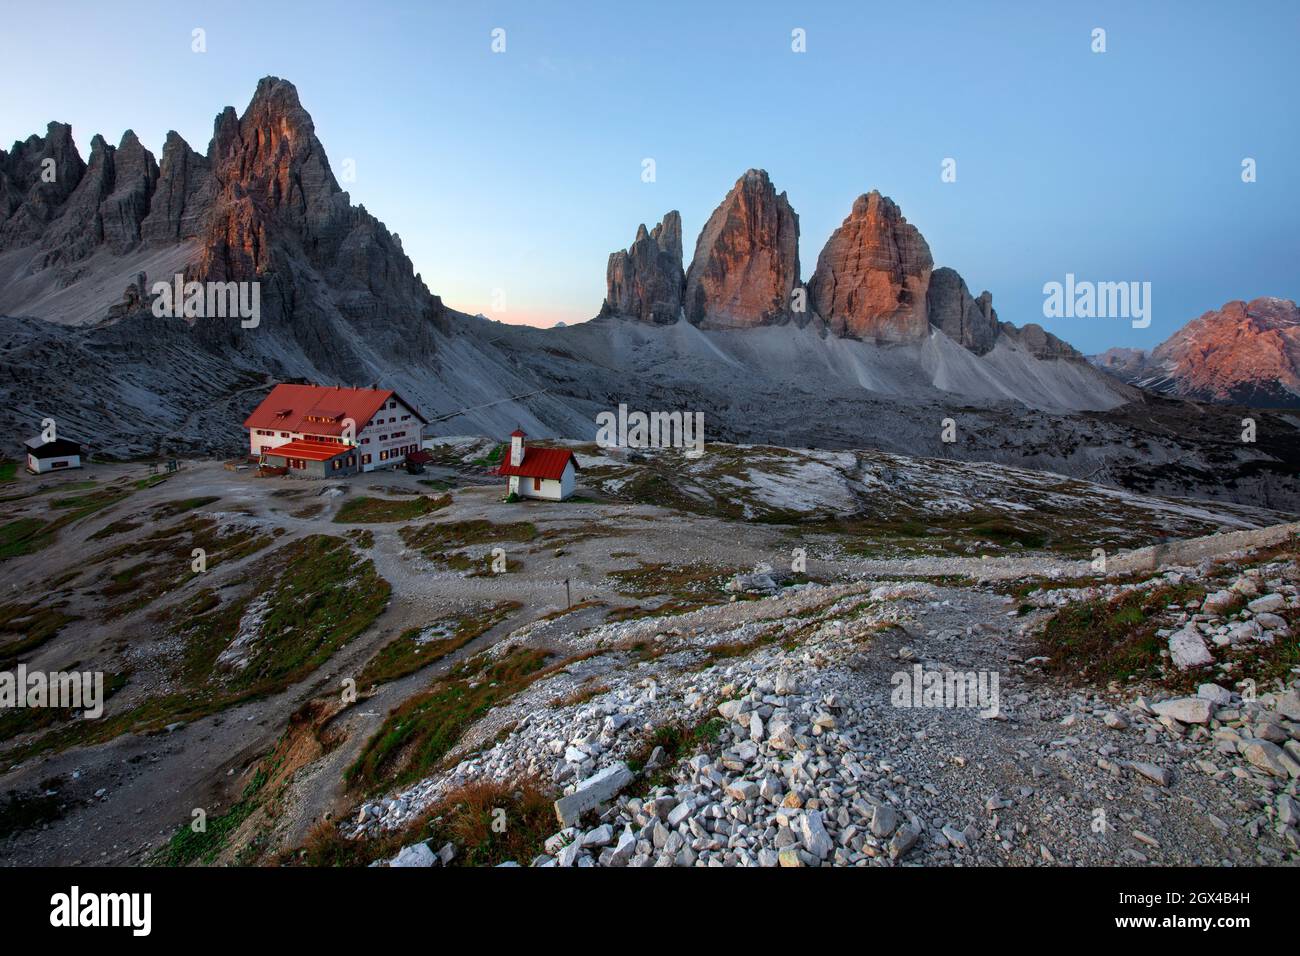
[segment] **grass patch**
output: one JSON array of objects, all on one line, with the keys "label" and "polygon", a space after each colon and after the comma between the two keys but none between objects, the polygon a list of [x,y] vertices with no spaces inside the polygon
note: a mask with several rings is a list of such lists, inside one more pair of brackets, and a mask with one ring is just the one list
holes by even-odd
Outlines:
[{"label": "grass patch", "polygon": [[[50,508],[61,513],[52,520],[29,517],[12,521],[0,527],[0,560],[34,553],[43,549],[55,541],[59,532],[88,516],[116,504],[130,496],[129,491],[109,486],[86,494],[56,497],[50,500]],[[66,491],[86,486],[95,486],[93,481],[77,486],[65,486],[59,490]]]},{"label": "grass patch", "polygon": [[536,526],[529,522],[517,522],[497,524],[485,519],[472,519],[463,521],[406,526],[398,530],[400,537],[407,546],[419,550],[429,557],[442,558],[445,551],[458,550],[475,545],[490,544],[495,545],[506,542],[530,542],[539,535]]},{"label": "grass patch", "polygon": [[17,661],[20,656],[33,650],[55,637],[63,626],[80,618],[64,611],[68,602],[51,603],[42,600],[26,604],[17,602],[0,605],[0,635],[13,635],[0,644],[0,666],[7,666]]},{"label": "grass patch", "polygon": [[472,465],[485,468],[495,466],[500,463],[507,445],[503,443],[496,446],[486,455],[472,461]]},{"label": "grass patch", "polygon": [[152,510],[154,517],[160,520],[166,520],[180,515],[186,512],[214,503],[219,500],[219,496],[201,496],[184,499],[178,499],[155,506]]},{"label": "grass patch", "polygon": [[727,726],[727,721],[714,715],[693,726],[678,722],[659,727],[634,750],[626,762],[628,767],[635,772],[641,772],[656,748],[662,747],[663,752],[657,766],[643,780],[642,794],[671,781],[673,768],[681,760],[701,750],[712,752],[717,749],[718,739]]},{"label": "grass patch", "polygon": [[38,518],[27,517],[15,520],[0,526],[0,560],[16,557],[41,550],[53,540],[53,532],[50,528],[51,523]]},{"label": "grass patch", "polygon": [[[99,743],[129,732],[152,733],[173,722],[191,721],[249,699],[277,692],[307,676],[374,621],[387,603],[391,586],[377,574],[371,561],[358,558],[342,538],[315,535],[287,544],[263,561],[260,576],[243,597],[222,602],[212,589],[202,590],[172,614],[174,632],[185,640],[186,649],[176,675],[177,691],[153,697],[127,710],[92,721],[72,721],[34,741],[6,752],[3,759],[13,763],[47,750]],[[243,647],[243,667],[217,662],[221,652],[235,640],[245,616],[256,601],[260,621],[255,631],[257,638]]]},{"label": "grass patch", "polygon": [[453,501],[450,495],[445,494],[435,498],[421,495],[410,499],[392,500],[362,496],[346,500],[333,519],[335,523],[383,523],[412,520],[437,511],[450,505]]},{"label": "grass patch", "polygon": [[88,540],[101,540],[121,534],[137,530],[143,526],[143,522],[124,518],[110,523],[89,536]]},{"label": "grass patch", "polygon": [[1176,586],[1162,585],[1151,589],[1133,590],[1109,600],[1101,599],[1076,603],[1060,609],[1046,624],[1039,635],[1040,653],[1050,658],[1044,669],[1053,676],[1102,683],[1112,680],[1125,681],[1160,678],[1163,672],[1161,652],[1167,642],[1156,633],[1163,625],[1160,621],[1169,605],[1199,600],[1205,593],[1199,585],[1181,584]]},{"label": "grass patch", "polygon": [[0,459],[0,482],[10,482],[15,480],[15,476],[18,463],[16,461],[5,459]]},{"label": "grass patch", "polygon": [[358,529],[351,529],[346,532],[346,536],[353,544],[362,549],[371,549],[374,545],[374,534],[372,530],[367,528],[360,528]]},{"label": "grass patch", "polygon": [[[426,841],[434,851],[451,841],[458,850],[451,866],[491,867],[512,860],[525,866],[543,850],[545,840],[555,831],[554,790],[536,781],[526,780],[515,782],[478,781],[448,793],[407,828],[370,839],[348,840],[332,822],[321,822],[310,834],[304,847],[285,861],[313,867],[358,867],[394,857],[403,846]],[[505,827],[500,831],[492,824],[500,817],[503,810]]]},{"label": "grass patch", "polygon": [[[344,539],[317,534],[286,545],[276,570],[264,577],[258,599],[261,611],[257,638],[247,646],[246,663],[224,681],[231,690],[256,689],[260,694],[295,683],[330,658],[338,649],[367,628],[387,604],[391,588],[377,573],[371,560],[359,560]],[[199,642],[196,655],[190,658],[189,676],[201,679],[205,657],[220,672],[216,657],[234,635],[229,626],[230,613],[218,608],[208,614],[217,616],[226,627],[215,628],[216,641]]]},{"label": "grass patch", "polygon": [[443,620],[428,626],[411,628],[386,645],[365,664],[357,683],[364,687],[401,678],[443,658],[459,650],[503,621],[523,605],[513,601],[505,601],[479,610],[467,616]]},{"label": "grass patch", "polygon": [[555,709],[581,705],[610,690],[609,685],[592,681],[581,686],[566,696],[557,698],[550,703],[551,707]]},{"label": "grass patch", "polygon": [[549,671],[546,652],[534,649],[517,649],[490,663],[483,657],[466,663],[431,689],[406,701],[391,712],[380,729],[367,743],[359,757],[345,772],[345,780],[370,792],[422,778],[454,748],[469,727],[492,708],[522,690]]},{"label": "grass patch", "polygon": [[604,607],[606,602],[595,599],[587,599],[579,602],[568,607],[555,610],[540,616],[537,621],[551,621],[585,609],[591,608]]},{"label": "grass patch", "polygon": [[200,573],[193,570],[193,550],[200,547],[204,552],[208,573],[225,563],[239,560],[266,548],[275,539],[251,527],[239,526],[222,529],[215,519],[194,515],[185,520],[148,536],[141,541],[121,545],[96,557],[93,563],[109,563],[132,557],[141,559],[134,563],[109,573],[105,584],[99,593],[110,601],[103,613],[108,618],[116,618],[145,608],[188,583]]},{"label": "grass patch", "polygon": [[211,864],[225,847],[229,838],[257,807],[257,795],[267,781],[267,774],[259,769],[241,795],[240,799],[225,813],[206,821],[206,829],[202,832],[196,832],[188,825],[182,827],[150,862],[162,866],[186,866],[198,863]]}]

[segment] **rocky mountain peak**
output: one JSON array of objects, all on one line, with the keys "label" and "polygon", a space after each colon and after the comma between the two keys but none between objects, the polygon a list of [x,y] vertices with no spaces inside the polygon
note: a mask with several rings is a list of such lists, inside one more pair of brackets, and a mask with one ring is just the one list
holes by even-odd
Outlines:
[{"label": "rocky mountain peak", "polygon": [[934,263],[928,245],[918,230],[907,222],[893,201],[874,190],[857,198],[848,217],[830,238],[818,258],[817,267],[808,285],[811,308],[838,334],[884,342],[916,341],[925,337],[929,325],[925,299]]},{"label": "rocky mountain peak", "polygon": [[683,260],[683,248],[681,218],[678,211],[674,210],[667,213],[662,220],[652,231],[651,236],[655,241],[661,251],[665,253],[681,268]]},{"label": "rocky mountain peak", "polygon": [[122,253],[140,240],[140,223],[147,214],[158,171],[154,158],[129,129],[122,137],[120,148],[112,147],[99,133],[92,137],[90,159],[83,175],[54,221],[41,237],[41,247],[46,251],[42,266],[80,261],[106,243],[114,253]]},{"label": "rocky mountain peak", "polygon": [[676,321],[680,317],[684,277],[681,254],[681,226],[679,213],[674,210],[666,214],[651,232],[641,223],[632,245],[626,250],[618,250],[610,255],[607,267],[607,295],[600,314],[628,316],[644,321],[666,324]]},{"label": "rocky mountain peak", "polygon": [[1049,360],[1056,359],[1075,361],[1082,361],[1084,356],[1062,339],[1044,329],[1038,323],[1027,323],[1020,328],[1009,322],[1000,322],[998,328],[999,333],[1018,344],[1036,358]]},{"label": "rocky mountain peak", "polygon": [[1000,330],[996,311],[992,308],[992,294],[984,290],[978,298],[972,296],[963,278],[954,270],[947,266],[932,271],[926,298],[929,324],[974,353],[984,355],[993,348]]},{"label": "rocky mountain peak", "polygon": [[1113,349],[1091,359],[1092,363],[1131,383],[1163,393],[1204,400],[1267,406],[1300,407],[1300,311],[1292,300],[1275,297],[1260,297],[1250,301],[1234,300],[1191,321],[1148,354],[1140,350]]},{"label": "rocky mountain peak", "polygon": [[0,250],[26,245],[39,238],[51,220],[55,218],[84,175],[86,166],[75,146],[70,125],[51,121],[44,137],[33,135],[18,144],[7,155],[0,151]]},{"label": "rocky mountain peak", "polygon": [[189,239],[197,236],[203,227],[210,209],[215,190],[208,159],[196,153],[175,130],[168,132],[159,168],[159,175],[149,214],[141,225],[142,239],[156,243]]},{"label": "rocky mountain peak", "polygon": [[693,260],[686,276],[685,313],[689,321],[698,325],[717,327],[748,327],[779,322],[791,319],[791,293],[800,281],[798,246],[798,219],[784,192],[777,194],[765,170],[750,169],[738,180],[708,220],[697,241]]}]

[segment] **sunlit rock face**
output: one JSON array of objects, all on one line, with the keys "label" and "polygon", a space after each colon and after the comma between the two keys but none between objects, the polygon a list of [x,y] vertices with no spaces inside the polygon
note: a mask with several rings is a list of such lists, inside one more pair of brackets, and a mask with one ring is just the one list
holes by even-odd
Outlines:
[{"label": "sunlit rock face", "polygon": [[1192,320],[1149,354],[1135,349],[1113,349],[1092,358],[1093,363],[1130,383],[1161,392],[1187,398],[1265,406],[1300,407],[1300,310],[1292,300],[1263,296],[1248,302],[1236,300]]},{"label": "sunlit rock face", "polygon": [[829,239],[818,258],[817,266],[808,286],[811,307],[836,334],[881,342],[919,341],[928,334],[926,295],[934,263],[927,243],[918,230],[906,221],[893,201],[874,190],[857,198],[850,214]]},{"label": "sunlit rock face", "polygon": [[792,309],[792,293],[800,281],[798,246],[799,223],[785,193],[777,194],[765,170],[750,169],[737,182],[710,217],[700,235],[686,280],[684,307],[687,320],[706,328],[743,328],[807,318]]}]

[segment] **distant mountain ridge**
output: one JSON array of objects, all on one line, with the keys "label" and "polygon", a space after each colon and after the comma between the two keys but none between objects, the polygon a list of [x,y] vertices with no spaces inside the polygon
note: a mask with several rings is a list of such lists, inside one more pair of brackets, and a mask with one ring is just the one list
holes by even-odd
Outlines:
[{"label": "distant mountain ridge", "polygon": [[[341,190],[293,84],[267,76],[242,114],[226,107],[203,155],[170,133],[159,164],[129,131],[115,148],[96,136],[89,163],[80,161],[67,126],[56,124],[0,154],[0,419],[12,435],[28,434],[44,417],[55,416],[61,432],[108,456],[237,454],[246,444],[239,423],[277,380],[390,387],[420,406],[436,434],[505,435],[520,425],[532,436],[592,440],[597,413],[619,406],[703,412],[708,440],[835,448],[866,448],[1040,468],[1166,494],[1207,494],[1300,509],[1293,424],[1279,419],[1254,446],[1241,447],[1227,417],[1206,414],[1186,436],[1163,420],[1172,409],[1150,407],[1141,392],[1079,360],[1078,352],[1037,326],[1000,322],[988,293],[973,297],[959,274],[933,265],[925,240],[884,195],[861,196],[803,283],[797,255],[797,215],[760,169],[743,175],[701,232],[690,267],[683,267],[680,217],[670,214],[609,259],[605,307],[594,321],[544,331],[487,321],[449,309],[427,289],[393,233]],[[153,314],[152,286],[180,274],[190,282],[258,282],[262,314],[256,328],[218,317],[172,318]],[[940,441],[940,422],[958,421],[958,442]]]},{"label": "distant mountain ridge", "polygon": [[1245,404],[1253,406],[1300,408],[1300,311],[1293,300],[1263,296],[1247,302],[1234,300],[1191,321],[1150,352],[1137,349],[1111,349],[1089,358],[1094,365],[1135,386],[1168,395],[1212,402]]},{"label": "distant mountain ridge", "polygon": [[1017,343],[1039,358],[1083,361],[1081,353],[1034,323],[1021,328],[999,321],[988,290],[973,298],[963,278],[950,268],[935,269],[929,246],[919,230],[905,219],[895,202],[874,190],[858,197],[845,221],[830,236],[806,285],[801,277],[798,247],[800,222],[784,191],[778,194],[765,169],[749,169],[736,182],[702,228],[689,269],[682,266],[680,213],[673,210],[650,233],[642,223],[630,248],[611,252],[607,268],[607,294],[600,313],[665,324],[682,319],[705,329],[741,329],[793,323],[801,328],[817,320],[835,335],[880,344],[919,343],[936,329],[976,354],[987,354],[1001,336]]}]

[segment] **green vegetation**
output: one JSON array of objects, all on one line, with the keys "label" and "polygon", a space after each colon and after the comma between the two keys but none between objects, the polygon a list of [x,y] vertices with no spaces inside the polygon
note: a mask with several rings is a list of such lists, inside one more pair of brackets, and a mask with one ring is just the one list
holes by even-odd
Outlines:
[{"label": "green vegetation", "polygon": [[[376,572],[372,561],[358,559],[344,539],[315,534],[286,545],[276,563],[278,572],[263,579],[256,598],[245,603],[244,613],[251,613],[252,600],[257,600],[258,638],[246,646],[245,664],[223,683],[232,690],[254,690],[261,695],[299,681],[330,657],[342,646],[366,629],[387,604],[391,588]],[[213,680],[217,657],[238,631],[238,621],[232,621],[233,612],[219,607],[193,620],[190,635],[207,637],[193,642],[186,670],[191,678]]]},{"label": "green vegetation", "polygon": [[175,517],[188,511],[203,507],[220,500],[218,496],[202,496],[184,499],[178,499],[157,505],[151,510],[155,520],[164,520]]},{"label": "green vegetation", "polygon": [[0,560],[33,553],[46,547],[53,539],[53,533],[48,529],[50,524],[40,519],[28,517],[15,520],[0,526]]},{"label": "green vegetation", "polygon": [[503,443],[494,447],[486,456],[473,460],[471,464],[484,468],[499,465],[507,446]]},{"label": "green vegetation", "polygon": [[[471,572],[471,576],[489,576],[493,573],[491,552],[476,556],[454,553],[469,547],[483,545],[499,546],[506,543],[520,543],[532,541],[538,537],[537,528],[530,521],[499,524],[483,519],[473,519],[464,521],[403,526],[398,533],[406,546],[419,550],[426,558],[446,564],[452,570]],[[507,555],[507,571],[518,570],[522,565],[518,560]]]},{"label": "green vegetation", "polygon": [[[178,721],[191,721],[241,702],[273,693],[301,680],[369,626],[387,604],[391,587],[378,575],[371,561],[358,558],[342,538],[315,535],[286,544],[259,564],[260,575],[242,597],[224,601],[211,589],[202,590],[170,614],[174,631],[187,646],[175,680],[181,686],[173,693],[149,698],[128,709],[96,720],[69,722],[31,742],[4,753],[4,759],[15,763],[42,751],[107,741],[125,732],[152,732]],[[220,654],[232,645],[247,614],[258,618],[256,638],[240,647],[243,666],[235,670],[217,662]]]},{"label": "green vegetation", "polygon": [[176,832],[168,843],[150,862],[162,866],[185,866],[197,863],[211,864],[225,847],[230,837],[257,807],[257,796],[267,782],[266,772],[259,770],[242,793],[240,799],[225,813],[206,821],[206,828],[201,832],[195,832],[190,825],[184,825]]},{"label": "green vegetation", "polygon": [[428,626],[411,628],[386,645],[367,662],[358,679],[358,685],[363,688],[400,678],[446,657],[462,648],[503,621],[522,606],[513,600],[489,606],[469,615],[457,618],[445,619]]},{"label": "green vegetation", "polygon": [[600,683],[593,678],[586,683],[582,685],[566,696],[558,698],[550,702],[550,706],[555,709],[581,705],[610,690],[609,685]]},{"label": "green vegetation", "polygon": [[462,665],[427,691],[407,700],[392,712],[344,775],[346,780],[371,792],[391,786],[398,786],[424,776],[456,746],[466,729],[496,705],[511,697],[554,669],[546,668],[547,652],[534,649],[516,649],[491,663],[483,654]]},{"label": "green vegetation", "polygon": [[[128,558],[138,559],[135,563],[109,574],[100,594],[110,601],[103,614],[111,619],[145,608],[189,582],[198,574],[193,568],[193,549],[204,550],[207,571],[211,571],[225,563],[239,560],[263,549],[273,542],[274,537],[259,533],[254,527],[237,527],[223,530],[215,519],[193,514],[185,520],[159,530],[139,541],[121,545],[98,555],[92,560],[92,564],[104,564]],[[276,535],[283,534],[282,529],[276,529]]]},{"label": "green vegetation", "polygon": [[0,459],[0,482],[10,482],[15,480],[15,475],[18,462],[6,459]]},{"label": "green vegetation", "polygon": [[368,528],[355,528],[349,530],[345,533],[347,538],[359,548],[367,550],[374,547],[374,534],[372,530]]},{"label": "green vegetation", "polygon": [[[9,740],[21,734],[32,733],[72,719],[81,711],[51,707],[43,708],[17,708],[0,711],[0,741]],[[127,685],[129,674],[125,673],[105,674],[104,695],[105,702]]]},{"label": "green vegetation", "polygon": [[126,518],[122,518],[110,523],[89,536],[87,540],[101,540],[121,534],[136,530],[143,526],[143,522]]},{"label": "green vegetation", "polygon": [[[47,520],[29,516],[9,522],[0,527],[0,560],[34,553],[44,549],[55,541],[59,532],[94,513],[117,504],[129,496],[131,492],[120,487],[107,486],[85,494],[57,497],[50,500],[50,508],[59,513],[53,520]],[[56,489],[64,492],[94,487],[94,481],[63,486]],[[33,494],[40,494],[51,489],[43,488]],[[22,495],[18,499],[28,498],[32,495]]]},{"label": "green vegetation", "polygon": [[[318,867],[361,866],[395,856],[402,847],[425,841],[435,850],[449,841],[455,844],[458,852],[451,866],[491,867],[510,860],[524,864],[543,852],[544,842],[555,831],[554,790],[534,781],[514,782],[479,781],[449,793],[411,825],[399,831],[364,840],[346,840],[336,825],[326,820],[313,829],[304,847],[283,862]],[[504,828],[492,825],[504,810]]]},{"label": "green vegetation", "polygon": [[607,621],[614,622],[684,614],[704,607],[727,602],[730,596],[722,589],[734,572],[718,566],[692,565],[652,564],[641,562],[636,568],[611,571],[608,576],[615,581],[619,593],[640,598],[667,595],[667,600],[655,606],[629,606],[612,609],[607,616]]},{"label": "green vegetation", "polygon": [[346,501],[333,519],[336,523],[382,523],[411,520],[432,513],[452,504],[452,496],[445,494],[438,497],[420,496],[405,500],[391,500],[362,496]]},{"label": "green vegetation", "polygon": [[1114,680],[1158,679],[1162,672],[1160,652],[1166,644],[1157,634],[1163,614],[1170,604],[1183,604],[1203,598],[1205,590],[1197,585],[1184,584],[1129,591],[1111,600],[1099,599],[1069,605],[1061,609],[1047,622],[1040,635],[1041,653],[1050,658],[1044,669],[1053,675],[1101,683]]},{"label": "green vegetation", "polygon": [[445,559],[442,552],[461,549],[475,545],[531,541],[539,535],[536,526],[529,522],[518,522],[497,524],[485,519],[473,519],[464,521],[405,526],[399,530],[399,534],[406,546],[418,549],[429,557]]},{"label": "green vegetation", "polygon": [[669,782],[673,769],[677,762],[688,757],[701,750],[707,751],[716,749],[717,740],[726,726],[726,721],[715,715],[693,726],[682,723],[673,723],[659,727],[645,740],[637,748],[627,761],[628,768],[640,772],[657,747],[662,747],[663,752],[657,766],[643,781],[642,793]]},{"label": "green vegetation", "polygon": [[7,638],[0,645],[0,666],[8,666],[18,660],[20,656],[33,650],[55,637],[61,628],[79,618],[64,611],[67,606],[67,601],[51,602],[43,599],[27,604],[15,602],[0,605],[0,636],[16,635],[16,639]]},{"label": "green vegetation", "polygon": [[722,567],[699,564],[676,565],[664,563],[652,564],[641,562],[637,568],[611,571],[608,576],[617,582],[619,592],[630,596],[645,597],[666,594],[680,596],[714,596],[720,594],[723,586],[733,573]]}]

